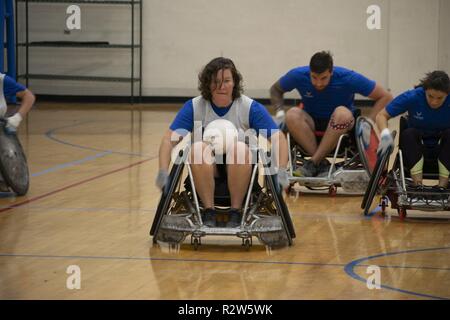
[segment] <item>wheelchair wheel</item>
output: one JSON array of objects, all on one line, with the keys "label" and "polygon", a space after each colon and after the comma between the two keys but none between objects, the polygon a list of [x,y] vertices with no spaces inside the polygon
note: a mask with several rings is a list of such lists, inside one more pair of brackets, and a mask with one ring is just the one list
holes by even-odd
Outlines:
[{"label": "wheelchair wheel", "polygon": [[387,168],[386,168],[388,160],[393,148],[391,147],[380,157],[378,157],[374,170],[369,181],[369,186],[366,191],[360,208],[364,209],[364,215],[368,215],[370,209],[375,196],[378,189],[379,185],[382,175],[386,173]]},{"label": "wheelchair wheel", "polygon": [[[150,231],[150,235],[153,236],[153,242],[156,243],[157,236],[160,226],[162,218],[167,212],[172,199],[172,196],[179,181],[181,177],[182,170],[184,166],[184,163],[174,163],[170,172],[168,182],[165,187],[162,193],[155,215]],[[183,151],[180,151],[179,157],[181,158]]]},{"label": "wheelchair wheel", "polygon": [[278,184],[276,180],[276,175],[265,175],[265,179],[268,190],[271,192],[274,199],[275,209],[279,212],[285,228],[285,232],[287,237],[288,244],[292,246],[292,239],[296,237],[295,230],[287,207],[282,196],[281,188],[275,188]]},{"label": "wheelchair wheel", "polygon": [[0,124],[0,171],[6,183],[18,196],[22,196],[26,194],[29,188],[29,172],[26,158],[19,140],[15,133],[5,133],[4,128],[4,124]]}]

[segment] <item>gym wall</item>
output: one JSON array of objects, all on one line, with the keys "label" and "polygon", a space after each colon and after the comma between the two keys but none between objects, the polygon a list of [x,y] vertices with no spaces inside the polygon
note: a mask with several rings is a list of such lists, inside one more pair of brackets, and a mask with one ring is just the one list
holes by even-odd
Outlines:
[{"label": "gym wall", "polygon": [[[308,64],[311,55],[320,50],[331,50],[334,56],[335,64],[356,70],[374,79],[397,94],[413,86],[426,72],[439,68],[450,72],[450,36],[447,32],[450,28],[450,1],[446,0],[233,0],[227,1],[207,0],[143,0],[143,96],[197,96],[197,75],[203,65],[213,58],[221,55],[232,58],[243,75],[246,94],[256,98],[269,98],[269,87],[281,76],[292,67]],[[50,40],[75,41],[109,41],[113,43],[130,43],[130,15],[127,7],[98,5],[81,5],[81,30],[64,33],[68,4],[30,4],[30,41]],[[130,55],[127,50],[32,48],[30,52],[30,73],[43,73],[116,76],[130,75]],[[114,95],[125,96],[129,94],[129,84],[65,81],[32,80],[29,88],[40,94],[97,95]],[[381,10],[381,29],[369,30],[366,24],[370,14],[366,12],[369,5],[378,5]],[[19,36],[24,38],[24,6],[19,4]],[[20,49],[20,70],[24,68],[24,49]],[[291,92],[286,97],[298,98],[297,93]]]}]

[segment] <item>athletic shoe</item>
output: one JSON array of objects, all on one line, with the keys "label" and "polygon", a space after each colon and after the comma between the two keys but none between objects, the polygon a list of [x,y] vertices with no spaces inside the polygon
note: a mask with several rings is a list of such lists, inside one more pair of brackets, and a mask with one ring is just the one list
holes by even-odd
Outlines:
[{"label": "athletic shoe", "polygon": [[302,166],[299,169],[300,176],[305,177],[313,177],[317,175],[318,168],[317,167],[311,160],[306,160]]},{"label": "athletic shoe", "polygon": [[241,215],[240,210],[236,209],[231,209],[228,214],[228,221],[226,225],[227,228],[236,228],[240,226],[241,222]]},{"label": "athletic shoe", "polygon": [[324,159],[319,163],[318,167],[317,172],[318,170],[317,177],[327,177],[331,166],[330,162],[326,159]]},{"label": "athletic shoe", "polygon": [[215,227],[216,227],[216,214],[215,210],[211,208],[206,208],[202,216],[202,220],[204,225],[212,228]]}]

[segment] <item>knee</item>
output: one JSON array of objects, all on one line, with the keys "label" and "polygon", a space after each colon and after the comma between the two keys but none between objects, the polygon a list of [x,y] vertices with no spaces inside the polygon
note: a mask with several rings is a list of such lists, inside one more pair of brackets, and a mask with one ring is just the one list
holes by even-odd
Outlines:
[{"label": "knee", "polygon": [[290,109],[289,109],[287,113],[286,114],[286,125],[287,123],[288,127],[294,125],[294,126],[298,126],[301,121],[305,121],[305,112],[299,108],[295,107]]},{"label": "knee", "polygon": [[330,121],[330,126],[332,129],[339,130],[344,130],[348,131],[349,130],[353,127],[354,123],[354,118],[352,113],[347,107],[343,106],[338,106],[335,110],[332,115]]},{"label": "knee", "polygon": [[289,122],[294,121],[299,119],[300,113],[301,110],[297,109],[299,108],[290,108],[286,113],[286,121]]}]

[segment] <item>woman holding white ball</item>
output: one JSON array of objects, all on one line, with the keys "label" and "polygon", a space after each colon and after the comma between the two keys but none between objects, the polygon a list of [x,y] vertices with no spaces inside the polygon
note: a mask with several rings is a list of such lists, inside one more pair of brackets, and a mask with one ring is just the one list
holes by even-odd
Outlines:
[{"label": "woman holding white ball", "polygon": [[[190,156],[191,167],[197,192],[203,204],[204,209],[202,216],[203,223],[209,227],[217,227],[214,197],[215,177],[226,174],[231,201],[231,209],[226,227],[238,227],[241,220],[241,208],[250,180],[252,164],[256,162],[248,145],[241,138],[243,133],[252,129],[268,138],[277,154],[275,161],[278,167],[278,181],[284,188],[289,185],[287,177],[288,147],[286,139],[264,106],[243,94],[242,78],[231,59],[220,57],[214,59],[207,64],[199,74],[199,88],[201,95],[188,101],[178,113],[169,129],[163,137],[159,151],[159,171],[156,181],[157,186],[161,188],[167,183],[171,152],[182,136],[192,131],[194,139]],[[206,131],[202,139],[195,139],[197,130]],[[225,160],[226,165],[220,165],[221,158]]]}]

